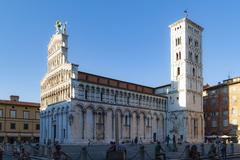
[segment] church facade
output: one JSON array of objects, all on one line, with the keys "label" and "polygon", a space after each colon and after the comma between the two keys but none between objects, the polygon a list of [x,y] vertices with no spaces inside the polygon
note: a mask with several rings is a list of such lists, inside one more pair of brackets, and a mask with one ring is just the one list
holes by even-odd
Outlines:
[{"label": "church facade", "polygon": [[203,142],[204,130],[202,106],[202,62],[201,35],[203,28],[186,18],[184,18],[170,25],[171,33],[171,84],[155,88],[136,84],[105,77],[84,72],[78,70],[78,65],[68,62],[68,37],[65,25],[60,22],[56,22],[56,33],[52,36],[48,46],[48,70],[41,82],[40,143],[44,144],[49,141],[53,142],[57,141],[62,144],[84,144],[90,141],[96,143],[108,143],[113,140],[117,142],[124,141],[129,142],[136,138],[144,142],[160,141],[164,141],[166,136],[175,136],[177,140],[192,142]]}]

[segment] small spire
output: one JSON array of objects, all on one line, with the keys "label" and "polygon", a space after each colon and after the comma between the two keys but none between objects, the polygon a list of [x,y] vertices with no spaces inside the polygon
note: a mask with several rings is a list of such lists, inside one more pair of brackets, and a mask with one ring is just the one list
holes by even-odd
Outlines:
[{"label": "small spire", "polygon": [[184,10],[185,18],[189,17],[188,16],[188,10],[186,9]]}]

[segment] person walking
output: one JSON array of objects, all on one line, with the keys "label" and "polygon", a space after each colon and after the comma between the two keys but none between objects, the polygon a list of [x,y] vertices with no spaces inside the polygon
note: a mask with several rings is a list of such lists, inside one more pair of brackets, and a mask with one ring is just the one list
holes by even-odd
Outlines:
[{"label": "person walking", "polygon": [[0,160],[3,160],[3,156],[4,150],[2,146],[0,146]]},{"label": "person walking", "polygon": [[159,141],[158,141],[156,146],[155,147],[155,160],[161,160],[161,157],[163,157],[163,160],[166,160],[166,155],[164,150],[161,145]]},{"label": "person walking", "polygon": [[138,137],[135,137],[134,142],[136,144],[138,144]]},{"label": "person walking", "polygon": [[55,153],[54,151],[52,156],[53,160],[71,160],[71,157],[66,154],[65,152],[61,151],[61,147],[59,144],[55,146]]},{"label": "person walking", "polygon": [[176,152],[177,150],[176,142],[176,138],[174,134],[173,137],[173,151]]},{"label": "person walking", "polygon": [[166,143],[167,143],[167,147],[169,147],[169,144],[170,138],[168,134],[165,139]]},{"label": "person walking", "polygon": [[223,159],[224,160],[226,160],[227,156],[226,153],[226,149],[227,145],[226,147],[226,141],[223,141],[222,145],[221,146],[221,155]]},{"label": "person walking", "polygon": [[31,159],[28,152],[26,152],[24,148],[22,148],[20,153],[19,160],[31,160]]}]

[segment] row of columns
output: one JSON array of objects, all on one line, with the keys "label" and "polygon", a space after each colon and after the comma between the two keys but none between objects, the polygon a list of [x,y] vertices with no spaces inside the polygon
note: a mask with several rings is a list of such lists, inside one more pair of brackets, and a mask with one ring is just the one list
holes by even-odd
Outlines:
[{"label": "row of columns", "polygon": [[131,141],[136,137],[140,138],[141,136],[142,141],[153,141],[153,133],[157,134],[156,135],[156,139],[160,140],[164,139],[165,126],[164,117],[159,112],[153,115],[147,114],[143,112],[139,113],[130,111],[124,112],[120,110],[104,110],[101,108],[95,109],[92,107],[85,108],[77,106],[70,110],[67,106],[62,109],[57,109],[57,107],[54,109],[48,108],[41,113],[40,126],[40,142],[43,143],[58,141],[60,143],[87,143],[89,140],[99,142],[107,143],[110,141],[120,141],[127,140]]},{"label": "row of columns", "polygon": [[51,110],[42,111],[40,119],[40,142],[45,144],[49,142],[50,141],[52,142],[57,141],[61,143],[68,143],[69,129],[69,120],[68,115],[69,117],[69,111],[68,107],[64,108],[63,108],[56,111],[49,111]]},{"label": "row of columns", "polygon": [[160,109],[166,109],[167,101],[168,100],[162,97],[148,97],[149,95],[136,94],[119,91],[105,88],[97,88],[93,86],[85,85],[82,84],[78,86],[78,87],[75,91],[76,98],[77,98],[81,100],[98,101],[108,103],[118,104],[134,106],[142,106]]},{"label": "row of columns", "polygon": [[48,94],[41,97],[41,101],[43,106],[47,106],[49,104],[55,103],[61,101],[66,100],[66,99],[71,97],[71,89],[70,85],[69,85],[52,92],[48,93]]},{"label": "row of columns", "polygon": [[[82,115],[77,117],[74,121],[73,128],[80,128],[81,132],[81,135],[77,135],[73,136],[75,143],[76,141],[83,142],[87,142],[89,139],[95,141],[101,141],[108,142],[112,140],[116,141],[121,140],[119,141],[126,140],[131,140],[136,137],[140,137],[144,140],[149,141],[153,140],[153,133],[156,133],[156,138],[163,140],[165,129],[164,121],[164,117],[160,118],[156,117],[155,118],[151,118],[149,126],[146,125],[146,117],[142,114],[138,115],[134,113],[127,117],[128,122],[129,120],[129,125],[125,125],[125,115],[118,111],[114,112],[112,110],[104,111],[100,110],[100,111],[96,111],[92,109],[87,108],[79,111],[77,115]],[[98,127],[99,123],[97,117],[99,112],[101,112],[102,118],[102,125]]]}]

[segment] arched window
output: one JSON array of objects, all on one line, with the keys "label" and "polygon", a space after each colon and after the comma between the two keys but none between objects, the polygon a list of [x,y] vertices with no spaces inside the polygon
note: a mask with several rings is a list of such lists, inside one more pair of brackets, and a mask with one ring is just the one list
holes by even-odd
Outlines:
[{"label": "arched window", "polygon": [[178,67],[177,70],[177,76],[180,75],[180,67]]},{"label": "arched window", "polygon": [[100,99],[102,101],[104,101],[104,93],[105,93],[104,89],[101,90]]},{"label": "arched window", "polygon": [[197,59],[199,59],[197,54],[196,56],[195,54],[195,61],[197,64],[199,60]]},{"label": "arched window", "polygon": [[178,54],[177,52],[176,54],[176,60],[178,60],[179,59]]},{"label": "arched window", "polygon": [[189,52],[189,57],[188,57],[191,62],[192,60],[192,52]]},{"label": "arched window", "polygon": [[195,76],[195,68],[193,68],[192,71],[193,76]]},{"label": "arched window", "polygon": [[129,127],[130,125],[130,113],[129,112],[125,114],[124,117],[124,125]]},{"label": "arched window", "polygon": [[125,115],[125,124],[127,127],[128,123],[128,117],[129,116]]},{"label": "arched window", "polygon": [[114,102],[117,103],[117,99],[118,93],[117,91],[114,96]]},{"label": "arched window", "polygon": [[85,100],[88,100],[89,98],[89,86],[86,86],[85,91]]},{"label": "arched window", "polygon": [[147,121],[147,126],[150,126],[150,118],[148,116]]},{"label": "arched window", "polygon": [[97,115],[97,123],[102,124],[103,122],[103,114],[100,112],[98,112]]}]

